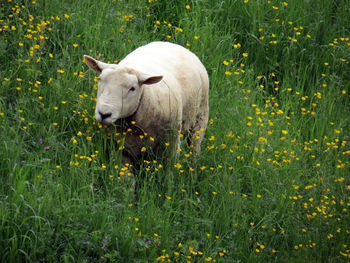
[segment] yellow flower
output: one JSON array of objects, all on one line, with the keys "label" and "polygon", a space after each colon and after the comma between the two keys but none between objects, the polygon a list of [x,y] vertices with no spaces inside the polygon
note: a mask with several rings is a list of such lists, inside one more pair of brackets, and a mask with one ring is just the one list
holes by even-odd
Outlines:
[{"label": "yellow flower", "polygon": [[183,166],[179,163],[177,163],[175,166],[175,168],[179,169]]},{"label": "yellow flower", "polygon": [[259,137],[258,141],[261,142],[265,142],[263,143],[267,144],[267,139],[264,137]]},{"label": "yellow flower", "polygon": [[237,43],[239,44],[235,44],[233,45],[235,49],[241,47],[241,44]]},{"label": "yellow flower", "polygon": [[188,10],[191,8],[190,5],[186,5],[185,9],[186,8]]},{"label": "yellow flower", "polygon": [[142,147],[141,150],[141,152],[145,152],[146,151],[146,147]]}]

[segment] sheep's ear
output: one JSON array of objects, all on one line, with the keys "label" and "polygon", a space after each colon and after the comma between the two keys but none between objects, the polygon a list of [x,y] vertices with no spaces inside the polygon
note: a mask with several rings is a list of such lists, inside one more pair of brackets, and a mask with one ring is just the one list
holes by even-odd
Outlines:
[{"label": "sheep's ear", "polygon": [[163,79],[163,76],[151,76],[147,74],[145,74],[136,70],[131,68],[127,68],[128,73],[131,74],[135,74],[138,79],[138,81],[140,86],[145,85],[149,85],[157,83]]},{"label": "sheep's ear", "polygon": [[157,83],[162,80],[163,76],[150,76],[152,77],[147,77],[143,79],[140,81],[141,85],[149,85]]},{"label": "sheep's ear", "polygon": [[84,58],[85,62],[89,67],[91,69],[97,73],[99,74],[101,73],[103,69],[107,68],[109,65],[109,64],[96,60],[90,56],[84,55]]}]

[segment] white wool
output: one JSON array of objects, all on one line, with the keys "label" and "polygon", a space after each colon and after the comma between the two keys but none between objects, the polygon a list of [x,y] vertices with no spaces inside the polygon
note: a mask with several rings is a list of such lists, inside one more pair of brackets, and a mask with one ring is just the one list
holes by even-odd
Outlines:
[{"label": "white wool", "polygon": [[[99,74],[99,83],[95,116],[97,120],[109,124],[119,123],[123,119],[136,124],[137,129],[147,134],[148,140],[136,133],[127,135],[125,141],[125,150],[130,156],[137,157],[141,152],[141,148],[145,145],[149,146],[156,150],[169,139],[175,149],[180,146],[180,132],[189,136],[198,154],[200,150],[200,146],[208,120],[209,108],[208,104],[209,82],[208,76],[205,68],[196,55],[181,46],[166,42],[153,42],[135,50],[128,55],[118,64],[109,64],[98,61],[85,55],[87,65]],[[175,133],[168,133],[172,129]]]}]

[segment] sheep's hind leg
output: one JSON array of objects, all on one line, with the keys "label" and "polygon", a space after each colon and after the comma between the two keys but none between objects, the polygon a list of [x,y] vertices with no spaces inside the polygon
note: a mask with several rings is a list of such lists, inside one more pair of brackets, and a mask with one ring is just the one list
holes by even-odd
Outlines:
[{"label": "sheep's hind leg", "polygon": [[197,155],[199,155],[201,150],[201,143],[204,137],[208,121],[208,114],[206,113],[199,113],[196,118],[196,122],[193,128],[190,132],[191,134],[189,135],[190,141],[193,144],[194,150],[195,151]]}]

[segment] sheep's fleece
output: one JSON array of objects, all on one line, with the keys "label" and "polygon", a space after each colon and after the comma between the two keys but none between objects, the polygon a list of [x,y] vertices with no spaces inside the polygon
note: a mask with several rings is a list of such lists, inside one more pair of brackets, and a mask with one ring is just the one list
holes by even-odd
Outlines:
[{"label": "sheep's fleece", "polygon": [[108,64],[94,59],[88,56],[84,56],[87,65],[93,70],[99,74],[99,79],[95,117],[97,121],[116,127],[118,133],[126,135],[124,142],[123,161],[139,157],[143,150],[150,148],[155,152],[159,152],[165,145],[177,149],[180,145],[181,134],[187,137],[187,142],[193,145],[195,151],[199,154],[201,144],[208,121],[209,107],[208,103],[209,83],[208,75],[205,68],[196,55],[179,45],[166,42],[153,42],[136,49],[128,55],[118,64]]}]

